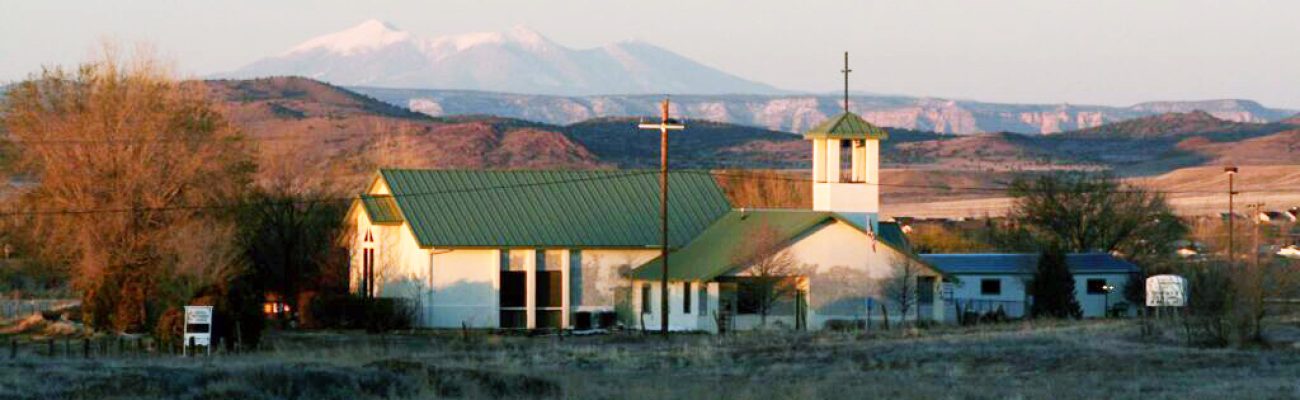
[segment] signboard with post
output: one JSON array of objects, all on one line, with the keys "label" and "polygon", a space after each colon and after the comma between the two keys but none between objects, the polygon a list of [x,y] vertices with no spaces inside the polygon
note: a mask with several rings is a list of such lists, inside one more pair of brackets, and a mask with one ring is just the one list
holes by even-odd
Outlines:
[{"label": "signboard with post", "polygon": [[213,306],[185,306],[185,318],[183,355],[187,355],[191,347],[203,346],[207,354],[211,355],[211,339],[213,312]]},{"label": "signboard with post", "polygon": [[1174,275],[1155,275],[1146,279],[1146,302],[1148,307],[1181,307],[1185,306],[1187,300],[1186,279],[1180,276]]}]

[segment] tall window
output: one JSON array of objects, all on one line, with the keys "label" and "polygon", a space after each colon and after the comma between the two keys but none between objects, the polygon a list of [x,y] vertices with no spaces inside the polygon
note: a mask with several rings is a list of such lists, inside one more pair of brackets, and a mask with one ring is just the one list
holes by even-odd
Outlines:
[{"label": "tall window", "polygon": [[370,297],[374,295],[374,276],[375,252],[373,234],[368,228],[363,238],[362,251],[363,260],[362,261],[362,271],[361,284],[358,290],[363,293],[363,297]]},{"label": "tall window", "polygon": [[641,292],[641,314],[649,314],[652,312],[651,307],[651,298],[652,288],[650,284],[646,283],[647,284],[643,284]]},{"label": "tall window", "polygon": [[527,321],[526,294],[527,277],[522,258],[518,257],[511,257],[510,249],[500,249],[500,260],[499,323],[501,328],[526,328]]},{"label": "tall window", "polygon": [[692,313],[691,312],[692,282],[686,281],[688,282],[683,282],[683,313],[688,314]]},{"label": "tall window", "polygon": [[559,328],[562,324],[563,306],[562,298],[563,294],[562,274],[563,262],[563,250],[545,250],[537,249],[535,253],[537,267],[534,292],[537,321],[537,327]]},{"label": "tall window", "polygon": [[708,311],[708,305],[709,301],[708,294],[707,283],[706,283],[699,286],[698,307],[700,315],[707,315]]}]

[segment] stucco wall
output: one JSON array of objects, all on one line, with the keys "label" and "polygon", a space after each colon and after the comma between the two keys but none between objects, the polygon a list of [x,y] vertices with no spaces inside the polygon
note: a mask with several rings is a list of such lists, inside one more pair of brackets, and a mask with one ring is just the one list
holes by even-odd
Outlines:
[{"label": "stucco wall", "polygon": [[[669,330],[674,331],[701,331],[716,332],[716,325],[714,315],[718,307],[718,283],[692,282],[691,301],[691,306],[689,310],[684,309],[684,299],[683,295],[685,287],[683,281],[670,281],[669,286]],[[633,300],[634,309],[639,319],[633,329],[639,329],[643,326],[646,330],[655,331],[661,329],[661,300],[661,287],[659,281],[635,281]],[[650,293],[650,313],[641,313],[641,293],[643,285],[649,284],[651,288]],[[707,297],[703,299],[699,298],[702,285],[707,288]],[[706,301],[705,307],[701,309],[701,301]]]},{"label": "stucco wall", "polygon": [[659,255],[659,251],[651,249],[587,249],[570,253],[571,260],[576,259],[570,273],[571,303],[576,310],[584,311],[603,310],[614,310],[621,297],[627,296],[630,285],[627,275],[630,270],[649,261]]},{"label": "stucco wall", "polygon": [[[844,223],[836,221],[798,238],[789,248],[790,253],[809,271],[809,310],[808,323],[810,329],[819,329],[830,319],[859,319],[865,316],[865,299],[873,296],[878,301],[889,301],[883,290],[886,280],[893,276],[898,269],[895,264],[906,257],[884,244],[876,243],[873,249],[872,239],[860,231]],[[927,270],[913,262],[918,275],[933,275]],[[908,312],[910,318],[915,318],[916,309]],[[896,305],[891,304],[891,313],[898,311]],[[873,315],[880,312],[873,309]]]},{"label": "stucco wall", "polygon": [[489,328],[498,326],[499,278],[499,251],[488,249],[452,249],[435,251],[432,257],[432,293],[429,301],[425,306],[427,325],[435,327],[460,327],[462,323],[470,327],[478,327]]}]

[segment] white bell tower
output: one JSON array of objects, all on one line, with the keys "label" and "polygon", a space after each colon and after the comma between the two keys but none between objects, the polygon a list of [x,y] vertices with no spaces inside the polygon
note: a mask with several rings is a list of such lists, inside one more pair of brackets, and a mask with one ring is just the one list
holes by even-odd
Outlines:
[{"label": "white bell tower", "polygon": [[[813,195],[813,210],[835,212],[877,232],[879,205],[879,144],[889,136],[886,131],[867,122],[857,115],[849,112],[848,89],[848,55],[846,51],[844,73],[845,79],[844,112],[818,125],[804,133],[804,138],[812,141],[813,147],[812,167]],[[844,170],[841,161],[842,147],[850,150],[848,171]]]}]

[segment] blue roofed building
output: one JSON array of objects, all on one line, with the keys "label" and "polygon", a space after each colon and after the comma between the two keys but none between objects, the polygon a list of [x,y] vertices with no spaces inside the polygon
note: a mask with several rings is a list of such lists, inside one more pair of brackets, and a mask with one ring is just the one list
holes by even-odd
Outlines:
[{"label": "blue roofed building", "polygon": [[[921,258],[946,274],[948,282],[943,289],[944,295],[953,308],[979,313],[995,312],[999,309],[1011,318],[1025,317],[1032,300],[1026,289],[1035,272],[1039,258],[1039,254],[921,254]],[[1066,263],[1075,280],[1075,295],[1085,318],[1106,316],[1109,309],[1127,315],[1137,308],[1127,303],[1123,294],[1132,276],[1139,271],[1136,265],[1106,253],[1078,253],[1066,255]]]}]

